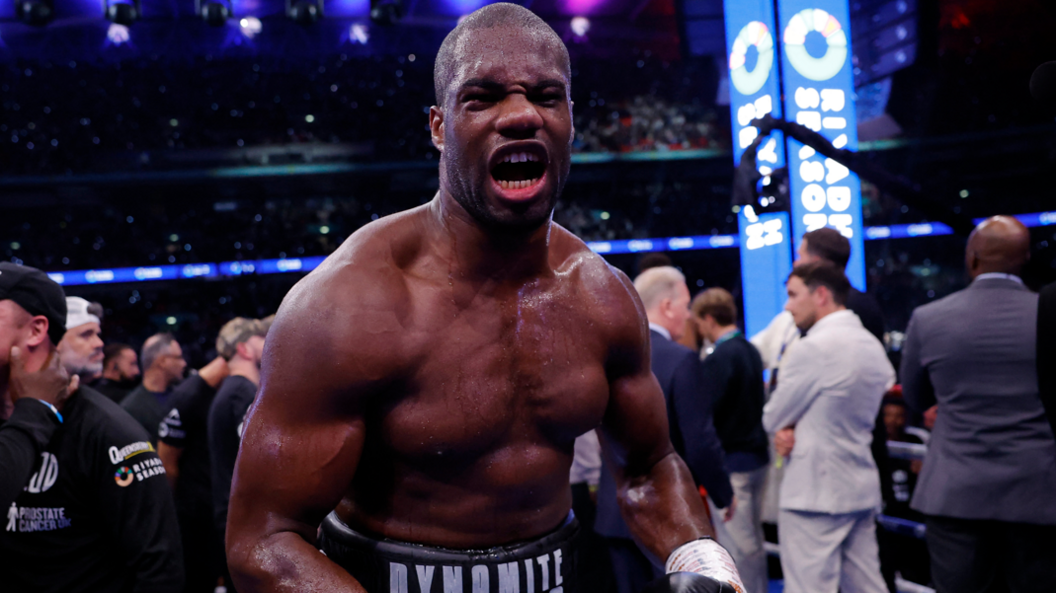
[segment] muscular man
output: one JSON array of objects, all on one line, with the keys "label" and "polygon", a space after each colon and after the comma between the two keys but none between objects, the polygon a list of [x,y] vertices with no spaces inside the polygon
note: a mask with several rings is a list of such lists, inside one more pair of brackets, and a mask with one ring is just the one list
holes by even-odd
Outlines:
[{"label": "muscular man", "polygon": [[[430,203],[364,227],[287,295],[267,341],[260,394],[250,413],[235,473],[227,532],[228,561],[239,592],[579,591],[572,565],[569,470],[576,436],[599,426],[605,452],[613,461],[624,516],[637,539],[671,571],[658,591],[730,591],[738,579],[727,553],[707,538],[713,534],[690,473],[670,443],[663,396],[650,368],[648,325],[631,283],[550,218],[569,171],[572,128],[569,54],[554,31],[524,7],[495,3],[470,15],[444,41],[436,61],[437,104],[429,114],[433,142],[440,152],[440,191]],[[679,570],[708,570],[714,578]]]}]

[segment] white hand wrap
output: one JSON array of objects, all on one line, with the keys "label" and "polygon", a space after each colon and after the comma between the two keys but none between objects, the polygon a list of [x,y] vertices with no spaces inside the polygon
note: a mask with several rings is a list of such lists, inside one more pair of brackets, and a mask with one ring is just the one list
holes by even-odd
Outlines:
[{"label": "white hand wrap", "polygon": [[709,538],[704,538],[686,543],[675,550],[669,557],[665,565],[665,572],[669,574],[675,572],[694,572],[727,583],[740,593],[746,593],[735,564],[728,552],[721,545]]}]

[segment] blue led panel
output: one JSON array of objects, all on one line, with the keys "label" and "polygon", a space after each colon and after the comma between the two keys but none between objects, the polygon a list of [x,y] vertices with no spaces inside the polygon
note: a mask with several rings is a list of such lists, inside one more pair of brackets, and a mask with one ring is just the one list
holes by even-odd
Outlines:
[{"label": "blue led panel", "polygon": [[754,216],[746,208],[738,214],[745,331],[746,336],[753,336],[765,328],[783,308],[785,300],[784,281],[792,269],[791,250],[791,239],[789,231],[789,215],[783,211]]},{"label": "blue led panel", "polygon": [[[778,7],[782,50],[784,105],[787,118],[822,134],[838,148],[857,150],[857,139],[848,4],[847,0],[778,0]],[[793,241],[797,245],[805,232],[828,226],[837,229],[850,240],[852,252],[846,275],[856,288],[866,291],[862,215],[859,178],[845,167],[794,140],[788,139],[788,152]]]},{"label": "blue led panel", "polygon": [[[781,116],[780,87],[777,56],[779,39],[776,29],[772,0],[724,0],[727,53],[730,78],[730,105],[732,121],[734,164],[739,163],[744,150],[758,135],[758,130],[748,123],[771,112],[776,118]],[[764,175],[785,165],[784,144],[779,133],[775,133],[761,145],[757,154],[758,165]]]}]

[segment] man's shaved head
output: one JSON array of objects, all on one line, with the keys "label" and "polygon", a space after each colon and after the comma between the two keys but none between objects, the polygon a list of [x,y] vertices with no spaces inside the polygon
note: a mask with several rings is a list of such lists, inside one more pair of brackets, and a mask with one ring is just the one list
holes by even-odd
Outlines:
[{"label": "man's shaved head", "polygon": [[1028,229],[1019,221],[1009,216],[994,216],[980,223],[970,235],[966,249],[966,264],[972,278],[985,273],[994,273],[1019,274],[1030,258],[1030,237]]},{"label": "man's shaved head", "polygon": [[445,93],[456,72],[456,65],[464,56],[473,42],[467,34],[472,31],[502,27],[516,28],[541,37],[550,37],[554,46],[561,52],[562,64],[566,74],[570,74],[570,60],[568,52],[562,40],[548,24],[529,10],[519,5],[508,3],[496,3],[481,8],[470,14],[447,35],[438,52],[434,69],[434,83],[437,106],[443,107]]}]

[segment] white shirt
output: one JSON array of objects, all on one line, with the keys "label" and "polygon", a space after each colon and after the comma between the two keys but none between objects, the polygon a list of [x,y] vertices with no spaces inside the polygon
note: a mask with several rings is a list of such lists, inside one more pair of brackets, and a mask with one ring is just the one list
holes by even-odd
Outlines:
[{"label": "white shirt", "polygon": [[1021,278],[1017,275],[1002,273],[984,273],[977,276],[973,281],[989,279],[1002,279],[1014,281],[1020,284],[1024,284]]},{"label": "white shirt", "polygon": [[776,315],[767,327],[749,339],[760,353],[765,369],[775,369],[779,367],[781,359],[787,355],[792,346],[800,338],[800,332],[796,326],[792,315],[786,310]]},{"label": "white shirt", "polygon": [[672,340],[670,332],[665,328],[659,325],[649,321],[649,329],[658,333],[659,333],[667,339]]},{"label": "white shirt", "polygon": [[881,499],[879,475],[870,450],[873,430],[883,396],[895,382],[895,373],[880,342],[864,328],[856,315],[848,310],[839,310],[820,319],[783,359],[777,387],[764,408],[763,424],[768,434],[795,425],[795,443],[780,490],[780,509],[833,513],[846,513],[880,507]]},{"label": "white shirt", "polygon": [[570,471],[570,484],[585,483],[596,487],[600,480],[601,467],[602,463],[600,445],[596,431],[592,430],[581,435],[575,440],[573,461]]}]

